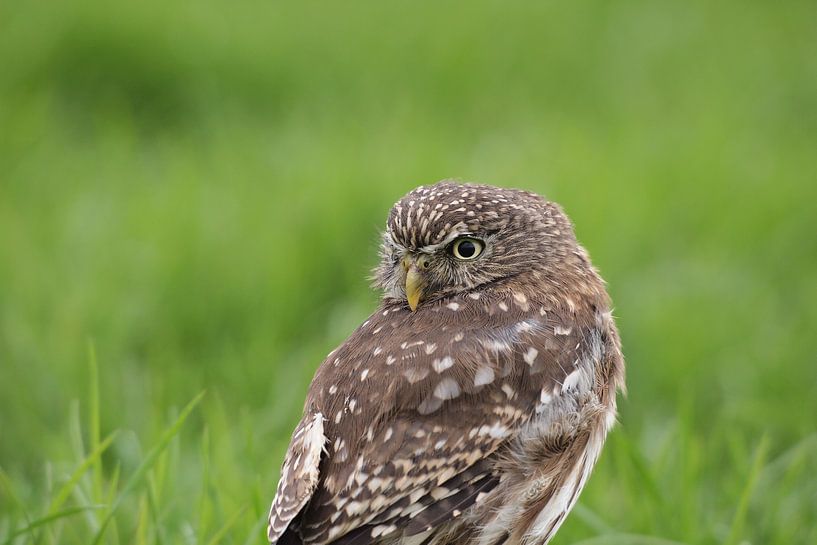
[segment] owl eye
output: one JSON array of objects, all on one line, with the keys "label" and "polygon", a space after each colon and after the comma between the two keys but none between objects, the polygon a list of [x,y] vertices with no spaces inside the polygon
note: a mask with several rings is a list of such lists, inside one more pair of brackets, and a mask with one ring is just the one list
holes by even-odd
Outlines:
[{"label": "owl eye", "polygon": [[484,248],[484,243],[477,239],[467,237],[463,237],[454,241],[451,247],[451,252],[457,259],[464,260],[473,260],[481,254]]}]

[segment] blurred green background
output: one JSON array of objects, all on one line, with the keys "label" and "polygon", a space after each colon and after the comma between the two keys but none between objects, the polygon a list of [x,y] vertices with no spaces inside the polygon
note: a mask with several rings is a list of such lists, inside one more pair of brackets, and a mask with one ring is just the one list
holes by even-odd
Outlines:
[{"label": "blurred green background", "polygon": [[[817,544],[817,5],[814,1],[500,2],[133,2],[27,2],[0,0],[0,543],[264,543],[262,526],[286,445],[316,364],[377,304],[365,278],[376,260],[378,232],[392,203],[413,186],[451,177],[535,190],[563,204],[612,291],[628,363],[629,397],[621,403],[621,420],[577,509],[554,541],[559,544]],[[173,425],[185,405],[204,389],[206,394],[183,424]]]}]

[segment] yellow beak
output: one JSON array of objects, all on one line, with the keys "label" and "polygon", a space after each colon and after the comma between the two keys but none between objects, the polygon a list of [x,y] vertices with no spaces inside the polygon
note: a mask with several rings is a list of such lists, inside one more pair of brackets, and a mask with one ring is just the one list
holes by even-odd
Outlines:
[{"label": "yellow beak", "polygon": [[423,295],[423,288],[424,282],[422,276],[413,264],[407,271],[405,289],[407,301],[411,310],[415,311]]},{"label": "yellow beak", "polygon": [[[418,259],[407,256],[402,259],[402,266],[406,273],[405,288],[406,298],[411,311],[415,311],[423,295],[423,290],[425,286],[425,280],[418,267]],[[419,257],[420,265],[427,266],[427,257]]]}]

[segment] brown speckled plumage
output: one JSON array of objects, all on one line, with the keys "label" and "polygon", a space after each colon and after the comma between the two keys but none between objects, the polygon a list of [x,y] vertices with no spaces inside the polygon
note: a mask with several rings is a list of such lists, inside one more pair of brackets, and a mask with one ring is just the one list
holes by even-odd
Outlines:
[{"label": "brown speckled plumage", "polygon": [[[623,360],[605,286],[574,236],[571,224],[559,207],[532,193],[480,185],[442,182],[407,193],[392,209],[383,238],[381,263],[375,272],[375,285],[385,293],[380,307],[321,364],[310,387],[302,421],[294,433],[270,515],[269,541],[280,544],[541,545],[547,543],[572,508],[592,469],[615,417],[616,391],[623,388]],[[451,247],[466,236],[483,250],[473,259],[458,259]],[[409,273],[417,277],[423,296],[413,312],[407,303]]]}]

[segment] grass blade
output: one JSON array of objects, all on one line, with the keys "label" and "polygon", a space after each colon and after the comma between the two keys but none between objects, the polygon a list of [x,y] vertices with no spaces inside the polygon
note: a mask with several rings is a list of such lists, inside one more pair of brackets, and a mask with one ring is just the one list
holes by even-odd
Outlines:
[{"label": "grass blade", "polygon": [[45,516],[29,522],[26,527],[13,531],[3,545],[8,545],[12,543],[16,537],[27,533],[31,533],[34,529],[60,519],[72,516],[72,515],[90,510],[99,509],[103,509],[105,506],[97,505],[92,506],[83,506],[71,507]]},{"label": "grass blade", "polygon": [[764,434],[756,451],[755,457],[733,518],[730,533],[724,545],[737,545],[743,532],[750,501],[758,480],[763,468],[769,446],[769,436]]},{"label": "grass blade", "polygon": [[59,510],[71,494],[73,489],[78,483],[84,474],[107,449],[115,439],[119,431],[114,431],[102,441],[98,443],[94,449],[82,462],[74,471],[66,482],[61,488],[52,501],[48,511],[51,514]]},{"label": "grass blade", "polygon": [[201,392],[182,410],[179,416],[172,425],[165,430],[159,441],[147,454],[143,460],[125,484],[121,492],[114,502],[103,520],[97,533],[93,541],[93,545],[98,545],[101,541],[106,529],[124,498],[138,485],[144,475],[155,463],[161,454],[169,445],[172,440],[178,433],[188,417],[204,396],[204,392]]},{"label": "grass blade", "polygon": [[0,467],[0,485],[6,490],[6,494],[22,513],[28,526],[31,526],[32,520],[22,501],[19,496],[15,491],[13,487],[10,479],[4,470]]},{"label": "grass blade", "polygon": [[199,500],[197,534],[197,543],[203,543],[208,524],[207,510],[209,503],[209,493],[210,479],[209,475],[210,467],[210,455],[209,428],[205,426],[202,433],[201,444],[201,459],[202,463],[201,486],[201,494]]},{"label": "grass blade", "polygon": [[246,511],[246,507],[242,507],[229,518],[225,523],[213,536],[208,542],[208,545],[216,545],[221,542],[222,539],[227,532],[237,521],[240,516]]},{"label": "grass blade", "polygon": [[266,544],[267,542],[265,529],[268,522],[268,518],[266,514],[259,518],[251,529],[243,545],[253,545],[251,544],[260,542]]},{"label": "grass blade", "polygon": [[597,514],[594,511],[580,503],[574,507],[572,512],[574,516],[582,521],[595,532],[601,534],[607,534],[614,533],[615,530],[609,525]]},{"label": "grass blade", "polygon": [[[100,411],[99,388],[99,380],[98,365],[95,346],[89,339],[88,344],[89,376],[90,381],[89,388],[90,403],[89,412],[89,451],[94,452],[100,444]],[[96,498],[102,498],[103,478],[103,470],[101,461],[101,457],[96,457],[93,462],[92,481],[93,496]]]}]

